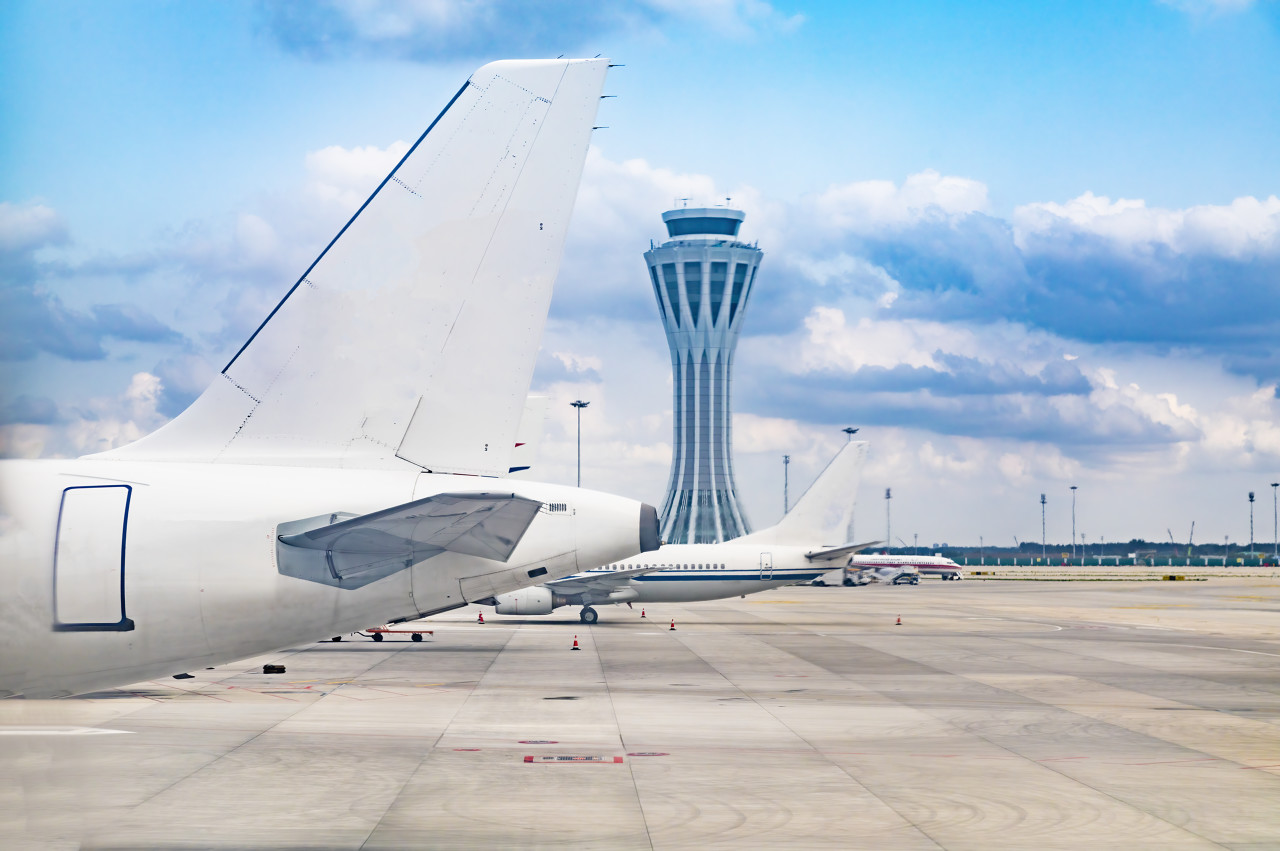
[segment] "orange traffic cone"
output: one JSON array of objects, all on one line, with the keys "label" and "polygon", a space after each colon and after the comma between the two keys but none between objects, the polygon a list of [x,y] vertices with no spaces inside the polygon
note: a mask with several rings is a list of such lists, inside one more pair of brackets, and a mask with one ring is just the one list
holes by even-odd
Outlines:
[{"label": "orange traffic cone", "polygon": [[575,634],[571,650],[577,651],[580,650],[578,638]]},{"label": "orange traffic cone", "polygon": [[897,620],[895,625],[902,625],[902,621],[901,616],[897,616]]},{"label": "orange traffic cone", "polygon": [[477,624],[480,625],[484,625],[483,611],[478,613],[478,617]]},{"label": "orange traffic cone", "polygon": [[645,610],[642,608],[641,618],[646,618]]},{"label": "orange traffic cone", "polygon": [[671,623],[669,630],[672,631],[676,630],[676,628],[674,622],[674,618],[673,620],[672,618]]}]

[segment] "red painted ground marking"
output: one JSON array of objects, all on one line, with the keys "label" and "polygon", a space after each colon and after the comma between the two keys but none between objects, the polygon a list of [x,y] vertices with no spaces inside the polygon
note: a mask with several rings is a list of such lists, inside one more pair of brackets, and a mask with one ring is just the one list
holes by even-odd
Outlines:
[{"label": "red painted ground marking", "polygon": [[1201,758],[1166,761],[1160,761],[1133,763],[1123,763],[1129,765],[1149,765],[1172,764],[1209,761],[1219,761],[1219,758],[1211,758]]},{"label": "red painted ground marking", "polygon": [[454,748],[453,750],[456,752],[477,752],[481,750],[480,748]]},{"label": "red painted ground marking", "polygon": [[626,756],[637,757],[649,757],[666,756],[670,754],[661,752],[629,752]]},{"label": "red painted ground marking", "polygon": [[624,758],[619,756],[611,757],[574,755],[540,756],[527,755],[523,758],[525,763],[553,763],[557,764],[580,763],[605,764],[620,764],[624,762]]},{"label": "red painted ground marking", "polygon": [[558,741],[550,740],[521,740],[517,743],[526,744],[558,744]]}]

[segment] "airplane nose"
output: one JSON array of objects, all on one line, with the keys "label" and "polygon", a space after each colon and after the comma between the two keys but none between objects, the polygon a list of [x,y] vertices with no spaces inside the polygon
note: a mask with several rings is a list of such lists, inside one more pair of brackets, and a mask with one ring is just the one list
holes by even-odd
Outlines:
[{"label": "airplane nose", "polygon": [[639,539],[641,552],[649,552],[659,549],[660,545],[658,515],[655,507],[642,503],[641,507],[639,525]]}]

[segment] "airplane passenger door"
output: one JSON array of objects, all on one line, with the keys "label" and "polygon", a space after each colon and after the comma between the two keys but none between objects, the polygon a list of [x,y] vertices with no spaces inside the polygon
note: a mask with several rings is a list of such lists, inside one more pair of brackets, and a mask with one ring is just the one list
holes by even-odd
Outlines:
[{"label": "airplane passenger door", "polygon": [[771,578],[773,566],[772,557],[771,553],[765,553],[760,554],[760,579],[767,580]]},{"label": "airplane passenger door", "polygon": [[65,487],[62,495],[54,549],[53,594],[54,631],[131,631],[135,623],[125,615],[126,589],[125,578],[127,521],[132,488],[126,484]]}]

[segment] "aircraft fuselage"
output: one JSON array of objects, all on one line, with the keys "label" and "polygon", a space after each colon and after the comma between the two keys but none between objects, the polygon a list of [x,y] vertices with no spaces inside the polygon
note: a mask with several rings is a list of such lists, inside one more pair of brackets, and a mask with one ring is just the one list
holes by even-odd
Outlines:
[{"label": "aircraft fuselage", "polygon": [[[0,461],[0,695],[53,696],[78,693],[226,662],[381,623],[421,616],[639,552],[638,503],[609,495],[547,484],[401,471],[133,461]],[[544,503],[507,563],[445,551],[361,587],[341,587],[282,574],[277,565],[277,525],[329,513],[365,514],[439,493],[510,492]]]}]

